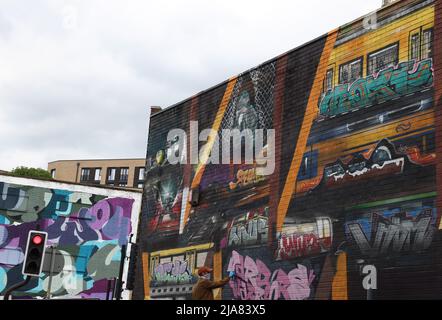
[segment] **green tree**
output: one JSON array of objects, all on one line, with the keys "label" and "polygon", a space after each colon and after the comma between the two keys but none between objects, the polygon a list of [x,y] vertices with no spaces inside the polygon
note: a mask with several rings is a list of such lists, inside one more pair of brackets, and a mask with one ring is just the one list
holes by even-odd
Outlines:
[{"label": "green tree", "polygon": [[21,166],[16,168],[11,171],[11,174],[17,176],[29,178],[33,178],[48,179],[52,180],[52,178],[51,174],[47,170],[39,168],[33,168]]}]

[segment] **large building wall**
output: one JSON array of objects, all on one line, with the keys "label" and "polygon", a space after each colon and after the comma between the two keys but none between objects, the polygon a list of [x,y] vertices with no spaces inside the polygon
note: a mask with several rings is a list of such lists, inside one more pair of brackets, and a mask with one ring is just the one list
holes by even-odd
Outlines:
[{"label": "large building wall", "polygon": [[[153,116],[151,122],[147,157],[149,169],[144,193],[140,234],[140,257],[138,261],[134,297],[138,299],[190,299],[191,287],[196,282],[195,270],[202,265],[213,266],[215,279],[220,279],[234,269],[239,277],[215,293],[218,299],[254,300],[355,299],[442,298],[441,259],[441,153],[442,148],[441,113],[441,60],[440,1],[404,0],[381,9],[373,16],[358,20],[211,89]],[[276,168],[271,176],[257,176],[255,165],[188,164],[171,165],[164,156],[180,141],[166,141],[170,129],[181,128],[190,136],[190,121],[197,121],[200,129],[212,128],[219,133],[226,128],[275,129]],[[194,207],[188,202],[190,190],[200,189],[200,202]],[[363,285],[364,279],[377,281],[376,290],[366,290]],[[201,142],[198,147],[215,148],[217,144]],[[425,45],[433,36],[432,52]]]},{"label": "large building wall", "polygon": [[[40,230],[48,233],[47,248],[41,278],[34,278],[24,287],[14,292],[13,296],[19,298],[45,298],[49,295],[53,298],[107,299],[116,296],[117,280],[126,281],[129,269],[128,260],[123,258],[128,257],[131,249],[130,241],[136,241],[139,214],[141,205],[141,193],[83,186],[0,175],[0,296],[4,295],[7,290],[23,280],[22,269],[27,238],[30,230]],[[122,285],[122,299],[131,299],[131,291]]]}]

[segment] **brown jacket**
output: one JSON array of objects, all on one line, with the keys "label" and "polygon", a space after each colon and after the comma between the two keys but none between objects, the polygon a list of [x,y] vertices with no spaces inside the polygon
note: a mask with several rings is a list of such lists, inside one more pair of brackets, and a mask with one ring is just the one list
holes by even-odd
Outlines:
[{"label": "brown jacket", "polygon": [[213,281],[202,278],[201,277],[193,288],[192,295],[192,299],[195,300],[214,300],[213,289],[221,288],[222,287],[226,285],[230,280],[228,277],[224,279],[219,281]]}]

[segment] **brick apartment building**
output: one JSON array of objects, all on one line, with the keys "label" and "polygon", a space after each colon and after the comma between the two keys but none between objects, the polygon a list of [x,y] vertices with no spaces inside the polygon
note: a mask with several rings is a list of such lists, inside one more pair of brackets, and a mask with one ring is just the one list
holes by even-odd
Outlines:
[{"label": "brick apartment building", "polygon": [[61,160],[48,163],[48,170],[54,179],[61,181],[72,182],[87,184],[103,185],[117,187],[142,189],[145,178],[145,159],[134,158],[132,159],[107,159],[85,160]]}]

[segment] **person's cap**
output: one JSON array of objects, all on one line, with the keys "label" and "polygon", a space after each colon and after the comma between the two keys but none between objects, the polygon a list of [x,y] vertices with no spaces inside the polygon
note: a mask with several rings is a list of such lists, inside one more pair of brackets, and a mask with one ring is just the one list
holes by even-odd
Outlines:
[{"label": "person's cap", "polygon": [[209,273],[213,272],[213,269],[208,267],[203,266],[198,269],[198,275],[201,276],[202,276]]}]

